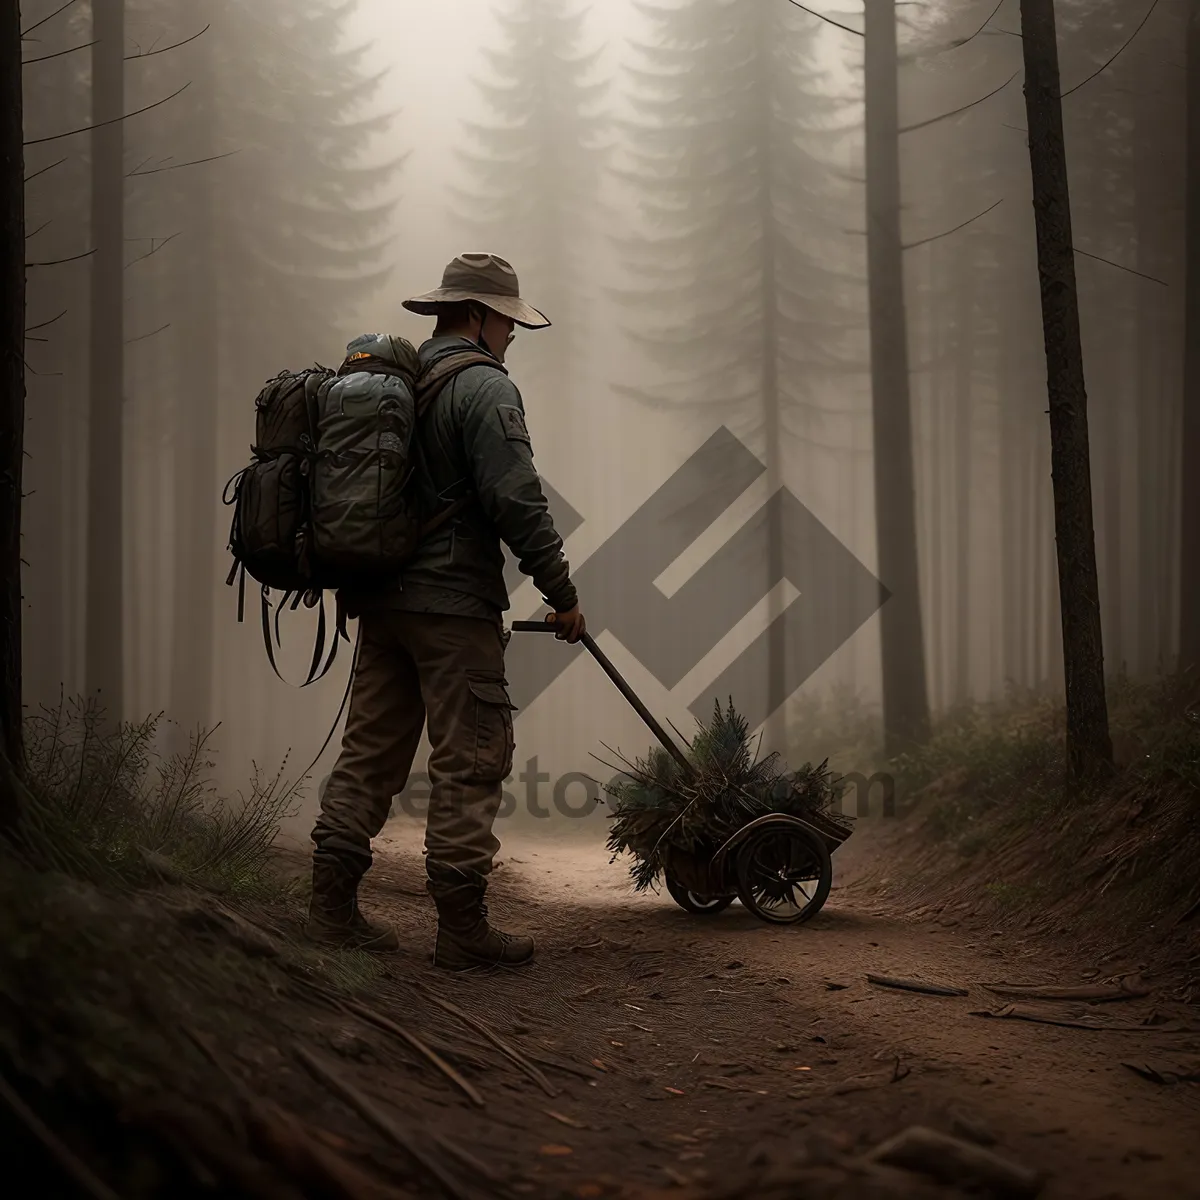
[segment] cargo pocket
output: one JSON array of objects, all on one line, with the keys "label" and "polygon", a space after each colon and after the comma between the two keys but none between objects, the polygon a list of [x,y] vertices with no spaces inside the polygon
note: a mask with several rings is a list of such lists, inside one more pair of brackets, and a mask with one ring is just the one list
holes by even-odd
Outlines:
[{"label": "cargo pocket", "polygon": [[504,781],[511,772],[515,750],[512,713],[515,709],[510,700],[504,678],[497,675],[468,675],[468,682],[475,701],[475,735],[474,776],[481,782],[495,783]]}]

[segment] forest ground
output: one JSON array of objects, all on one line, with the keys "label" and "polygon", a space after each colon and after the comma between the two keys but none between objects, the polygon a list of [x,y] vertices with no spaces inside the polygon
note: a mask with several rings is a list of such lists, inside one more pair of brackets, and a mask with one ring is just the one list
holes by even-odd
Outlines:
[{"label": "forest ground", "polygon": [[[835,890],[809,925],[764,926],[736,904],[717,916],[688,916],[664,895],[631,893],[625,862],[610,863],[601,815],[561,834],[548,822],[506,826],[489,902],[496,923],[536,935],[538,960],[526,970],[445,975],[429,962],[436,917],[425,893],[420,825],[401,816],[387,826],[363,890],[363,907],[398,926],[405,950],[387,958],[313,949],[302,938],[307,857],[278,851],[268,880],[232,888],[174,860],[147,854],[136,883],[115,884],[59,819],[71,806],[34,807],[46,867],[0,869],[0,1150],[46,1194],[90,1200],[213,1197],[265,1200],[566,1197],[632,1200],[782,1200],[975,1195],[944,1147],[909,1170],[873,1163],[871,1149],[918,1124],[1037,1172],[1048,1200],[1200,1197],[1200,903],[1196,899],[1198,722],[1175,700],[1176,724],[1132,747],[1112,784],[1086,798],[1046,782],[1056,738],[991,722],[934,741],[896,819],[864,818],[834,858]],[[1012,999],[987,989],[1003,984],[1122,989],[1113,1001]],[[966,989],[967,995],[931,995],[876,985],[868,973]],[[115,856],[137,848],[111,839],[87,843]],[[1031,1195],[1016,1179],[996,1195]]]},{"label": "forest ground", "polygon": [[[536,830],[508,835],[493,889],[493,918],[536,934],[537,964],[522,972],[446,977],[427,964],[434,918],[423,894],[419,834],[408,822],[394,822],[383,839],[364,902],[400,927],[408,950],[391,968],[483,1019],[518,1051],[570,1064],[581,1076],[544,1066],[554,1098],[518,1072],[483,1068],[474,1076],[488,1103],[481,1112],[444,1087],[433,1111],[413,1093],[410,1075],[389,1065],[359,1062],[345,1069],[393,1108],[429,1119],[491,1166],[517,1194],[601,1196],[640,1186],[683,1197],[738,1185],[745,1195],[768,1195],[767,1178],[798,1174],[778,1195],[807,1194],[819,1183],[837,1195],[916,1194],[917,1177],[868,1180],[853,1173],[857,1156],[914,1123],[992,1144],[997,1153],[1046,1173],[1045,1197],[1198,1197],[1200,1085],[1154,1083],[1123,1064],[1156,1066],[1161,1074],[1200,1063],[1200,1012],[1155,992],[1153,970],[1142,977],[1151,995],[1105,1005],[1032,1004],[1042,1015],[1124,1026],[1116,1031],[974,1016],[1007,1003],[984,988],[988,983],[1079,985],[1146,972],[1145,953],[1083,954],[1073,938],[1046,938],[973,915],[969,900],[907,912],[891,910],[872,880],[872,869],[894,849],[894,821],[867,821],[834,860],[839,876],[827,908],[809,925],[782,929],[762,925],[737,905],[716,917],[688,916],[663,896],[631,895],[623,865],[610,863],[601,842],[540,836]],[[967,988],[966,997],[923,995],[871,985],[867,972]],[[377,1043],[380,1035],[358,1024],[351,1042]]]}]

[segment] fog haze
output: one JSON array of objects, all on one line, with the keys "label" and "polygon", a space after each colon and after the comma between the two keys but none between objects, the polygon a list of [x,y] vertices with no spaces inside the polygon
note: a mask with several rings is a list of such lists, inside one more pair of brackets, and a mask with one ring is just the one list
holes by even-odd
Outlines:
[{"label": "fog haze", "polygon": [[[126,267],[123,715],[164,712],[187,727],[217,724],[218,779],[232,788],[256,765],[302,770],[331,731],[346,684],[350,647],[323,681],[301,691],[276,679],[265,658],[255,590],[238,625],[220,490],[247,459],[256,390],[279,369],[339,361],[347,339],[368,329],[424,340],[432,323],[402,310],[403,299],[436,286],[447,260],[466,249],[508,256],[553,328],[519,335],[510,356],[543,478],[582,519],[565,548],[579,568],[716,432],[728,428],[766,470],[656,581],[672,596],[782,490],[790,491],[868,571],[880,571],[872,431],[881,400],[872,383],[868,309],[862,13],[764,0],[546,5],[539,0],[362,0],[344,20],[324,7],[141,3],[127,6],[127,38],[135,47],[180,42],[211,21],[211,31],[127,79],[126,108],[148,105],[190,79],[188,92],[127,125],[125,164],[205,161],[125,186],[126,243],[153,236],[151,261]],[[1019,688],[1061,688],[1044,364],[1015,0],[899,8],[898,120],[905,335],[909,352],[921,656],[933,712]],[[1117,62],[1064,100],[1090,398],[1102,597],[1110,668],[1150,672],[1174,653],[1182,300],[1182,71],[1171,67],[1185,6],[1165,2]],[[31,312],[71,312],[31,357],[27,692],[38,704],[85,692],[86,367],[85,265],[31,275]],[[651,738],[593,661],[582,655],[517,718],[518,768],[535,755],[546,773],[597,772],[603,744],[641,755]],[[767,744],[799,759],[825,757],[837,721],[879,722],[881,648],[877,614],[818,665],[767,730]],[[677,682],[667,686],[608,628],[598,640],[654,712],[690,731],[689,707],[794,602],[836,609],[817,578],[780,582]],[[56,221],[35,245],[46,260],[79,253],[87,226],[86,142],[76,137],[55,188],[30,192],[31,227]],[[1063,78],[1085,80],[1135,31],[1131,17],[1102,0],[1060,5]],[[87,72],[67,59],[28,87],[31,130],[70,128],[88,115]],[[303,609],[284,618],[281,672],[293,681],[307,673],[316,618]],[[512,94],[559,94],[553,111],[513,118],[485,90],[508,72]],[[45,32],[48,51],[89,30],[87,4]],[[509,42],[504,16],[575,46]],[[540,599],[528,580],[512,594],[511,620],[536,614]],[[216,432],[211,462],[193,452],[204,421]],[[204,474],[187,500],[179,470],[198,461]],[[54,161],[40,146],[29,150],[30,172]],[[500,124],[519,133],[480,137],[470,127]],[[320,780],[336,756],[336,736],[314,772]],[[487,180],[503,177],[504,202],[492,204]]]}]

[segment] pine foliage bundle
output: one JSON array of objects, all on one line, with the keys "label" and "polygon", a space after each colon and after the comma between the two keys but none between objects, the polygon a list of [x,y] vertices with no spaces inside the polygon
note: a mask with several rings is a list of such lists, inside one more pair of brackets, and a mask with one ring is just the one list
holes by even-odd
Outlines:
[{"label": "pine foliage bundle", "polygon": [[736,711],[731,700],[724,712],[716,702],[711,723],[700,726],[687,752],[693,770],[687,773],[664,748],[652,748],[647,758],[623,766],[626,778],[605,788],[613,802],[613,823],[607,843],[614,859],[623,852],[632,854],[631,876],[638,892],[651,887],[674,853],[705,859],[743,825],[774,812],[818,819],[848,832],[851,821],[835,809],[843,787],[831,774],[826,761],[790,772],[775,753],[760,759],[751,741],[747,720]]}]

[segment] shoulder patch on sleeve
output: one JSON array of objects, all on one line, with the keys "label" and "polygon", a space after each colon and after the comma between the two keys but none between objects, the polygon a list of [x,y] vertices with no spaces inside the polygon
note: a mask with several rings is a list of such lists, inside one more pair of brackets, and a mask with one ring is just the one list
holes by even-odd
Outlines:
[{"label": "shoulder patch on sleeve", "polygon": [[527,430],[524,415],[519,407],[511,405],[499,405],[497,409],[505,436],[507,440],[521,441],[527,444],[531,444],[531,440]]}]

